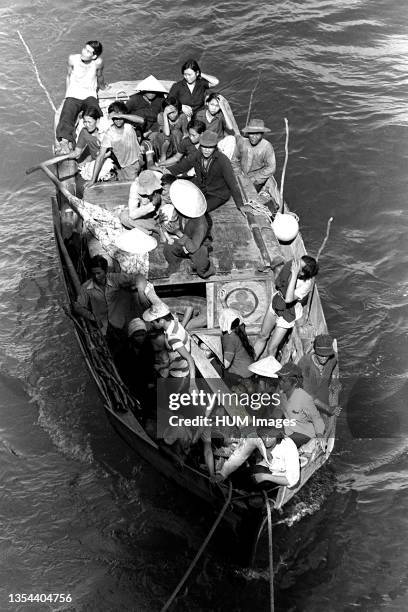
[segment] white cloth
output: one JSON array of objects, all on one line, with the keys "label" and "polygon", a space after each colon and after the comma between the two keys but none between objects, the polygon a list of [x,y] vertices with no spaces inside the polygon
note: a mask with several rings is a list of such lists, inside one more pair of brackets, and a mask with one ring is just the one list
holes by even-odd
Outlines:
[{"label": "white cloth", "polygon": [[219,316],[219,325],[222,332],[226,332],[231,333],[231,326],[234,320],[238,319],[241,324],[242,322],[242,318],[240,314],[236,309],[226,308],[222,310]]}]

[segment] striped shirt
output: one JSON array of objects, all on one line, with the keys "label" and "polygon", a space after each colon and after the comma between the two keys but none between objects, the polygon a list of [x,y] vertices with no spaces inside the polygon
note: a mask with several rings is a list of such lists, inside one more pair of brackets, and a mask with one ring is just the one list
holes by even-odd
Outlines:
[{"label": "striped shirt", "polygon": [[169,352],[170,361],[169,368],[169,376],[174,377],[185,377],[189,376],[189,369],[188,362],[182,357],[178,351],[178,349],[184,346],[186,350],[190,353],[191,349],[191,338],[188,333],[175,317],[165,332],[165,336]]}]

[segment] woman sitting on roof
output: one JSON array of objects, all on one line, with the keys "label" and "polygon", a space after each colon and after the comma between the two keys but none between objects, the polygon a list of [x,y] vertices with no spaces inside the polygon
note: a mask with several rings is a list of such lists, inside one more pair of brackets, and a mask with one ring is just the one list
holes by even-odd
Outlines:
[{"label": "woman sitting on roof", "polygon": [[202,108],[204,104],[206,92],[208,88],[218,86],[219,80],[213,76],[202,73],[198,64],[194,59],[188,59],[182,66],[181,71],[183,75],[183,79],[173,84],[169,92],[169,96],[174,96],[181,102],[183,112],[191,119],[192,115]]},{"label": "woman sitting on roof", "polygon": [[218,138],[218,149],[222,151],[231,160],[236,144],[234,134],[233,124],[226,111],[224,98],[220,94],[213,92],[206,97],[205,108],[198,111],[195,116],[199,120],[204,122],[206,126],[206,130],[211,131],[216,133]]},{"label": "woman sitting on roof", "polygon": [[249,341],[242,318],[239,312],[230,308],[224,308],[219,317],[219,324],[222,332],[221,341],[223,351],[224,371],[224,380],[228,386],[233,386],[246,383],[253,375],[248,368],[254,360],[254,350]]},{"label": "woman sitting on roof", "polygon": [[255,343],[254,349],[256,360],[260,357],[273,330],[268,349],[270,355],[275,356],[289,329],[293,328],[296,321],[302,317],[303,311],[303,306],[307,302],[307,298],[313,286],[313,279],[317,275],[319,268],[317,261],[312,257],[305,255],[299,260],[293,260],[285,263],[276,280],[276,291],[273,296],[271,303],[266,313],[262,324],[261,331]]}]

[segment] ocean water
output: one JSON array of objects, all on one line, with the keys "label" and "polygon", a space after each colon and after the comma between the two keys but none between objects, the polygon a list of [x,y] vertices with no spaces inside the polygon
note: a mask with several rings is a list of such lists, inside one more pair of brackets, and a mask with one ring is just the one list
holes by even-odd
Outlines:
[{"label": "ocean water", "polygon": [[[321,260],[319,284],[329,328],[338,341],[341,359],[343,409],[331,465],[316,483],[313,503],[294,506],[292,515],[306,514],[301,521],[277,535],[288,542],[281,555],[277,602],[279,609],[311,612],[370,611],[404,611],[408,608],[407,489],[408,251],[407,246],[408,4],[403,0],[290,0],[279,2],[109,2],[13,1],[0,1],[2,60],[0,90],[1,135],[0,312],[0,445],[2,476],[0,483],[0,610],[26,610],[28,604],[9,603],[9,593],[71,593],[71,604],[29,604],[30,610],[127,611],[159,610],[197,550],[213,519],[212,513],[140,460],[113,432],[80,355],[70,322],[63,312],[64,296],[53,239],[50,200],[53,188],[40,173],[26,176],[25,169],[51,156],[53,113],[16,31],[20,30],[31,50],[42,80],[57,105],[64,95],[67,55],[79,51],[84,41],[96,38],[103,42],[107,82],[154,76],[177,80],[183,60],[195,56],[205,72],[216,75],[241,127],[245,122],[250,96],[260,73],[251,113],[264,119],[277,155],[279,179],[284,157],[284,117],[290,125],[289,160],[285,184],[286,199],[299,217],[308,252],[315,255],[324,237],[328,217],[334,216],[331,234]],[[263,573],[251,573],[236,564],[228,536],[222,530],[177,602],[176,610],[268,610],[268,584]]]}]

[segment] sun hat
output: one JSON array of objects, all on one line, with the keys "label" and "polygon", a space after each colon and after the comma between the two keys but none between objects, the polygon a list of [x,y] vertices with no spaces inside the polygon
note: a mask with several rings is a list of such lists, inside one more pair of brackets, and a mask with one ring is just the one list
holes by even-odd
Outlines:
[{"label": "sun hat", "polygon": [[265,127],[264,122],[263,120],[259,119],[251,119],[249,122],[242,130],[243,133],[266,133],[271,131],[269,128]]},{"label": "sun hat", "polygon": [[201,134],[199,142],[200,146],[207,147],[216,147],[218,142],[218,137],[216,133],[210,130],[206,130]]},{"label": "sun hat", "polygon": [[317,355],[325,357],[326,356],[331,356],[334,354],[333,345],[333,340],[331,336],[327,334],[321,334],[316,336],[314,342],[314,350]]},{"label": "sun hat", "polygon": [[161,175],[159,172],[155,172],[151,170],[144,170],[137,176],[136,180],[138,184],[138,190],[140,194],[151,195],[153,194],[153,192],[162,188],[161,179]]},{"label": "sun hat", "polygon": [[152,305],[150,308],[144,311],[142,316],[144,321],[148,322],[164,317],[170,313],[170,309],[164,302],[160,300]]},{"label": "sun hat", "polygon": [[174,206],[184,217],[197,218],[203,215],[207,209],[207,203],[204,195],[196,185],[185,179],[178,179],[170,185],[169,193],[171,201]]},{"label": "sun hat", "polygon": [[133,228],[132,230],[125,230],[115,239],[114,243],[117,248],[131,254],[140,254],[147,253],[153,250],[157,247],[157,243],[156,239],[137,228]]},{"label": "sun hat", "polygon": [[279,378],[288,376],[301,377],[302,377],[302,371],[300,367],[296,364],[292,362],[286,362],[282,367],[277,374]]},{"label": "sun hat", "polygon": [[231,333],[231,325],[234,320],[238,319],[240,324],[243,321],[241,315],[237,310],[230,308],[226,308],[222,310],[219,316],[219,325],[222,332],[226,332]]},{"label": "sun hat", "polygon": [[271,378],[278,378],[277,373],[282,367],[280,363],[272,356],[268,356],[251,364],[248,368],[250,371],[258,375]]},{"label": "sun hat", "polygon": [[139,331],[143,331],[147,332],[147,327],[144,321],[140,318],[134,318],[129,322],[128,327],[128,337],[131,337],[135,332]]},{"label": "sun hat", "polygon": [[137,90],[143,92],[151,92],[164,93],[168,93],[168,89],[157,79],[153,75],[149,75],[148,77],[140,81],[137,85]]}]

